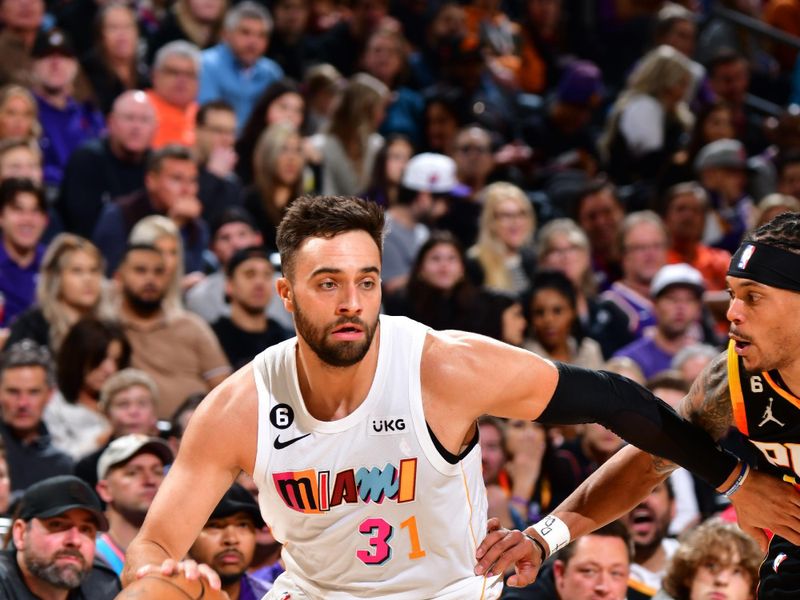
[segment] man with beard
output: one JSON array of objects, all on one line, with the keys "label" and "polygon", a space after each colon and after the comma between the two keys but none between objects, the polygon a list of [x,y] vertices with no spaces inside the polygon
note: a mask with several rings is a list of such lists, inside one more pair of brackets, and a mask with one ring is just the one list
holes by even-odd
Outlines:
[{"label": "man with beard", "polygon": [[661,582],[665,574],[668,563],[678,546],[677,540],[667,537],[670,523],[675,513],[675,506],[672,490],[668,480],[657,485],[647,497],[623,519],[630,532],[634,547],[634,555],[630,571],[630,585],[647,596],[653,596],[661,587]]},{"label": "man with beard", "polygon": [[173,455],[168,445],[160,439],[140,434],[130,434],[115,439],[102,453],[97,464],[97,493],[107,506],[106,513],[109,524],[108,531],[100,534],[96,541],[96,552],[119,576],[123,571],[125,549],[138,532],[164,477],[165,466],[172,463]]},{"label": "man with beard", "polygon": [[237,369],[249,362],[261,351],[290,337],[289,333],[278,323],[266,315],[266,308],[269,304],[273,295],[272,284],[274,271],[267,251],[260,247],[251,247],[237,251],[227,265],[226,293],[230,303],[230,317],[222,316],[211,326],[233,368]]},{"label": "man with beard", "polygon": [[94,562],[95,550],[94,540],[97,531],[104,531],[109,527],[97,498],[88,485],[76,477],[67,475],[54,477],[35,484],[26,491],[12,526],[13,549],[0,552],[0,597],[9,599],[86,600],[112,600],[120,591],[119,581],[112,571],[102,564]]},{"label": "man with beard", "polygon": [[189,550],[189,556],[199,563],[208,564],[219,576],[222,583],[222,588],[232,600],[260,600],[268,590],[270,585],[246,574],[252,562],[256,546],[256,531],[265,525],[260,513],[257,501],[245,488],[235,483],[226,493],[212,513],[207,523]]},{"label": "man with beard", "polygon": [[172,311],[168,314],[163,307],[168,285],[163,255],[155,247],[147,245],[130,245],[115,276],[121,291],[120,318],[132,348],[131,366],[146,372],[156,381],[159,390],[158,417],[167,420],[185,398],[194,393],[207,392],[223,380],[231,371],[223,352],[212,330],[200,317],[185,311]]},{"label": "man with beard", "polygon": [[[178,456],[126,556],[125,583],[154,571],[206,577],[218,589],[219,577],[209,566],[182,560],[221,497],[242,470],[255,479],[263,517],[283,546],[282,555],[286,568],[265,598],[351,599],[355,597],[462,599],[498,599],[505,569],[515,563],[518,572],[507,580],[511,586],[530,583],[543,555],[569,542],[569,530],[551,517],[524,532],[492,528],[489,539],[475,555],[479,538],[487,531],[486,502],[475,422],[483,414],[539,421],[546,424],[598,421],[644,449],[675,459],[730,494],[737,510],[759,525],[796,519],[800,512],[793,487],[756,471],[740,482],[741,464],[647,391],[619,375],[553,363],[524,350],[465,332],[436,332],[404,317],[379,316],[383,210],[374,203],[351,197],[300,197],[292,203],[277,230],[284,276],[277,283],[278,294],[295,319],[298,336],[268,349],[207,397],[192,415]],[[504,548],[526,548],[512,560],[494,561]],[[792,526],[781,525],[780,531],[800,541]]]}]

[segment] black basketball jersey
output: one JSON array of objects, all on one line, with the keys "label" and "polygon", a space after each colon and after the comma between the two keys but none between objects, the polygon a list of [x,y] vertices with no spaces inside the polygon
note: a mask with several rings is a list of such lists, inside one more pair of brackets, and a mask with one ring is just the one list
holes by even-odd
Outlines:
[{"label": "black basketball jersey", "polygon": [[728,348],[728,378],[735,425],[759,451],[759,467],[779,474],[789,483],[800,483],[800,409],[800,399],[780,387],[776,382],[778,375],[776,371],[753,373],[749,373],[744,370],[742,360],[734,351],[734,342],[731,341]]}]

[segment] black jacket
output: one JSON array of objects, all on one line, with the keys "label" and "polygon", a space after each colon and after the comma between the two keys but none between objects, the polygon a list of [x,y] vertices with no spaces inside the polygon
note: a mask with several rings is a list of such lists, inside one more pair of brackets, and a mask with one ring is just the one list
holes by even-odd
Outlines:
[{"label": "black jacket", "polygon": [[[78,589],[72,590],[68,596],[68,600],[112,600],[121,590],[120,582],[116,575],[111,569],[97,561],[95,561],[91,570]],[[0,600],[38,600],[37,596],[33,595],[26,585],[16,560],[16,550],[8,550],[0,552]]]}]

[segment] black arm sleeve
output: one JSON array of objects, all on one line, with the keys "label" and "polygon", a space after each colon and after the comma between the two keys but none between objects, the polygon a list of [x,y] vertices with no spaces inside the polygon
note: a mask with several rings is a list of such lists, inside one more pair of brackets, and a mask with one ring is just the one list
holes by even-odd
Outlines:
[{"label": "black arm sleeve", "polygon": [[737,458],[717,445],[707,432],[683,419],[666,403],[641,386],[619,375],[604,371],[595,371],[556,362],[559,373],[558,385],[548,405],[537,420],[544,424],[574,424],[596,422],[606,427],[630,443],[649,453],[665,458],[690,470],[718,489],[737,465]]}]

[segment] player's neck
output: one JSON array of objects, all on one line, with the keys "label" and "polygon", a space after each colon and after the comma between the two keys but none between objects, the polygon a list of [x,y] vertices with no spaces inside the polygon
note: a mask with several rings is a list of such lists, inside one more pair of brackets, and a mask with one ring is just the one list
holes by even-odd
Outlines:
[{"label": "player's neck", "polygon": [[350,367],[333,367],[323,362],[305,342],[302,338],[298,338],[297,363],[297,370],[300,389],[307,409],[314,418],[323,421],[329,421],[341,419],[355,411],[364,401],[371,387],[377,366],[380,332],[378,328],[366,356],[358,363]]}]

